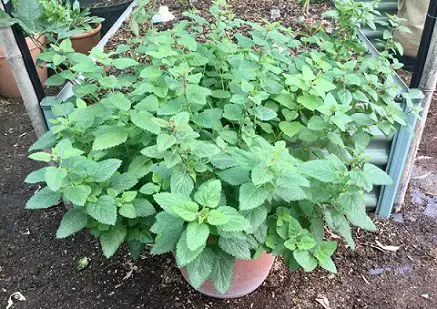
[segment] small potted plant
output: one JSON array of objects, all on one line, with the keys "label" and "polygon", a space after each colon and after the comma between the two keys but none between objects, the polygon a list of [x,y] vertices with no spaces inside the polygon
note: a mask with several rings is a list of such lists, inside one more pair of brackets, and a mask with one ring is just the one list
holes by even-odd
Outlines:
[{"label": "small potted plant", "polygon": [[55,40],[62,40],[69,37],[72,43],[72,47],[76,51],[87,55],[91,49],[99,43],[100,39],[100,34],[102,26],[101,22],[105,19],[93,16],[88,9],[81,9],[78,1],[76,1],[72,4],[60,0],[41,0],[40,2],[42,6],[42,19],[47,25],[45,29],[46,33],[52,33]]},{"label": "small potted plant", "polygon": [[[338,244],[328,236],[334,233],[341,235],[353,251],[354,247],[351,225],[373,231],[376,227],[366,213],[364,193],[377,185],[390,184],[390,179],[384,171],[367,161],[365,149],[372,137],[372,127],[391,135],[404,120],[404,111],[396,102],[398,87],[391,82],[392,69],[398,65],[388,52],[378,56],[370,55],[356,37],[357,24],[350,28],[341,26],[354,17],[359,24],[371,18],[352,2],[338,1],[338,26],[329,34],[321,30],[314,35],[297,39],[290,31],[276,23],[263,25],[235,19],[227,4],[220,0],[211,7],[212,23],[192,13],[186,14],[190,21],[182,21],[167,30],[150,29],[135,48],[123,46],[108,54],[96,50],[91,53],[96,62],[72,51],[68,41],[64,41],[44,58],[49,64],[55,61],[65,69],[55,76],[61,81],[72,80],[74,96],[63,102],[48,97],[44,103],[53,109],[52,128],[32,146],[30,159],[53,163],[31,173],[25,180],[29,183],[47,183],[25,204],[28,209],[41,209],[56,206],[61,198],[73,205],[64,215],[56,234],[58,238],[67,237],[85,228],[99,240],[105,257],[112,257],[123,243],[127,244],[133,258],[138,258],[147,244],[153,244],[150,254],[172,253],[185,279],[197,290],[210,296],[229,298],[242,296],[253,291],[264,281],[276,256],[282,256],[290,270],[301,268],[310,272],[318,266],[335,273],[337,269],[331,258]],[[246,36],[239,32],[242,26],[250,31]],[[107,75],[115,69],[121,71],[119,75]]]}]

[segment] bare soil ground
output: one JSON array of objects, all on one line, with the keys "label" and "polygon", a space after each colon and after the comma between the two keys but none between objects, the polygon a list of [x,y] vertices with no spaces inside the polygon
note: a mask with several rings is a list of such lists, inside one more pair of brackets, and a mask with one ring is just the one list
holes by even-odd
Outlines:
[{"label": "bare soil ground", "polygon": [[[38,165],[27,159],[27,148],[36,140],[22,102],[0,100],[0,156],[1,160],[0,197],[0,309],[5,308],[12,293],[20,291],[27,300],[14,302],[11,308],[39,309],[144,308],[152,309],[173,308],[321,308],[329,309],[364,308],[396,309],[411,308],[437,308],[437,143],[437,96],[433,102],[421,147],[414,179],[411,185],[403,212],[388,220],[377,219],[378,232],[372,233],[356,230],[357,244],[356,252],[352,252],[341,246],[334,256],[340,273],[334,275],[321,270],[309,274],[302,271],[290,273],[278,258],[266,282],[255,292],[243,298],[232,300],[217,300],[198,294],[185,282],[170,255],[156,256],[145,255],[137,262],[130,261],[125,247],[111,261],[103,258],[98,244],[86,231],[64,240],[55,239],[55,232],[64,210],[61,205],[48,210],[28,211],[24,209],[25,202],[39,186],[23,184],[24,177]],[[268,18],[271,6],[283,7],[286,3],[269,1],[253,3],[247,0],[236,2],[250,14]],[[89,266],[80,272],[76,271],[76,262],[83,257],[90,258]],[[400,247],[380,249],[376,243]],[[287,2],[287,7],[297,8],[296,4]]]}]

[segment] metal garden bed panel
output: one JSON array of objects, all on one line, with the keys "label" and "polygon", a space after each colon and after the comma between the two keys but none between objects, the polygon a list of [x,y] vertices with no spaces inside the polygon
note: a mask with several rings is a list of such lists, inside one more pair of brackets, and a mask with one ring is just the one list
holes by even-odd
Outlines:
[{"label": "metal garden bed panel", "polygon": [[[377,130],[375,132],[375,137],[371,142],[366,150],[366,154],[370,158],[370,162],[385,169],[393,180],[393,184],[389,186],[377,187],[371,192],[366,194],[366,206],[368,211],[376,211],[377,214],[383,217],[390,216],[405,162],[412,136],[409,129],[403,126],[396,135],[388,137]],[[110,38],[117,32],[124,22],[130,15],[137,1],[134,1],[126,10],[108,32],[101,40],[97,46],[102,50]],[[359,31],[358,36],[367,47],[370,54],[378,54],[377,50],[366,36],[365,31]],[[65,100],[73,95],[71,84],[67,84],[60,92],[57,97],[58,99]],[[394,81],[402,88],[401,93],[407,92],[408,88],[402,80],[394,72]],[[42,106],[44,114],[50,127],[49,119],[55,118],[49,106]],[[385,1],[380,4],[380,9],[393,10],[393,5],[397,1]],[[415,123],[415,118],[408,115],[407,122],[410,127],[414,127]],[[406,112],[406,104],[401,103]],[[421,105],[421,100],[414,102]]]}]

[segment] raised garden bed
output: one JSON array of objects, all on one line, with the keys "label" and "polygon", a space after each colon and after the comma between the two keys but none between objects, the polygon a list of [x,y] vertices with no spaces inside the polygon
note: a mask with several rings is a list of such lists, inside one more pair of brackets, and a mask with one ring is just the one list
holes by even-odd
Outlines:
[{"label": "raised garden bed", "polygon": [[[412,137],[407,127],[402,127],[395,136],[386,136],[376,129],[374,131],[376,138],[372,140],[366,151],[371,163],[385,168],[395,183],[389,186],[377,187],[371,192],[366,195],[366,206],[369,211],[375,211],[380,215],[386,218],[390,215],[402,172],[409,145]],[[127,38],[131,35],[129,28],[128,21],[133,8],[136,5],[134,1],[119,18],[99,43],[98,47],[107,51],[113,51],[121,44],[125,43]],[[274,4],[268,3],[255,7],[251,6],[247,1],[243,0],[232,4],[238,16],[254,21],[270,18],[271,10],[277,8]],[[281,17],[274,20],[295,28],[297,32],[305,30],[305,24],[292,17],[301,15],[301,6],[295,3],[291,3],[287,7],[281,9]],[[306,22],[312,23],[319,22],[329,25],[330,20],[320,18],[321,13],[331,8],[329,2],[311,6],[311,16],[307,17]],[[176,16],[175,22],[181,19],[183,11],[187,9],[180,4],[176,5],[172,2],[163,1],[159,4],[167,5]],[[358,36],[372,54],[378,54],[377,50],[366,35],[367,31],[359,31]],[[61,91],[58,98],[64,100],[72,95],[71,85],[66,85]],[[409,90],[407,86],[398,75],[394,72],[394,82],[401,87],[401,94]],[[207,19],[209,3],[197,2],[194,4]],[[49,106],[43,107],[47,121],[52,116]],[[414,127],[415,120],[412,115],[406,120],[409,126]],[[414,100],[415,105],[421,105],[421,97]],[[157,26],[164,28],[169,27],[172,23]],[[405,104],[401,102],[403,109],[407,108]]]}]

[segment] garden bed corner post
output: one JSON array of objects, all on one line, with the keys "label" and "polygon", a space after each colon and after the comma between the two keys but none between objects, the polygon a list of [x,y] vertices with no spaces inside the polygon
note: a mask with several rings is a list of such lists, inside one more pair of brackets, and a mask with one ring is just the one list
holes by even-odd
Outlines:
[{"label": "garden bed corner post", "polygon": [[420,81],[419,88],[424,93],[423,108],[421,115],[421,119],[419,119],[414,129],[414,133],[413,140],[410,146],[407,159],[405,165],[394,205],[395,207],[395,211],[399,211],[402,207],[411,177],[414,164],[426,122],[427,117],[434,92],[436,88],[437,78],[437,23],[435,23],[428,53],[427,55],[423,73]]},{"label": "garden bed corner post", "polygon": [[[0,28],[0,43],[4,51],[7,60],[10,66],[14,76],[32,125],[37,136],[39,137],[47,131],[47,126],[40,105],[40,99],[29,74],[22,54],[11,26]],[[5,11],[5,7],[2,0],[0,3],[0,9]]]}]

